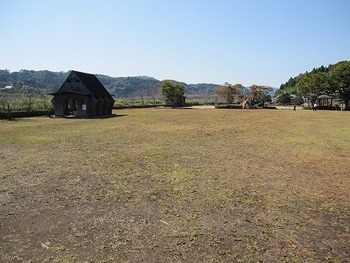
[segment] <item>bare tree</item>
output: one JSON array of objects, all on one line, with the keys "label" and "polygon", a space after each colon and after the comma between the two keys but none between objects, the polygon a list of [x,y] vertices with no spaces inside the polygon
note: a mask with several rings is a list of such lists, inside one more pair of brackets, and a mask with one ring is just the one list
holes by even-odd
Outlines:
[{"label": "bare tree", "polygon": [[51,98],[44,94],[41,94],[40,96],[40,100],[43,107],[43,108],[48,115],[49,117],[53,108],[52,105],[53,107],[51,100]]},{"label": "bare tree", "polygon": [[23,102],[25,111],[33,111],[34,100],[38,97],[39,97],[38,90],[34,88],[24,85],[22,88],[23,91],[22,92],[24,95]]},{"label": "bare tree", "polygon": [[157,103],[158,100],[159,102],[162,98],[162,94],[161,87],[159,86],[157,87],[155,87],[149,90],[148,95],[151,99],[153,106],[155,107]]},{"label": "bare tree", "polygon": [[12,113],[14,104],[9,95],[1,94],[0,95],[0,112],[5,114],[5,115],[8,120],[12,120]]},{"label": "bare tree", "polygon": [[133,92],[129,94],[127,100],[128,98],[128,101],[129,107],[133,107],[134,105],[135,98],[136,96],[135,92]]},{"label": "bare tree", "polygon": [[33,93],[27,93],[23,101],[24,105],[26,111],[32,111],[33,109]]},{"label": "bare tree", "polygon": [[136,90],[134,93],[135,97],[139,99],[141,101],[141,105],[144,105],[145,94],[146,94],[145,90]]},{"label": "bare tree", "polygon": [[214,101],[213,95],[214,94],[210,92],[209,89],[203,89],[200,93],[200,98],[205,106],[207,104]]}]

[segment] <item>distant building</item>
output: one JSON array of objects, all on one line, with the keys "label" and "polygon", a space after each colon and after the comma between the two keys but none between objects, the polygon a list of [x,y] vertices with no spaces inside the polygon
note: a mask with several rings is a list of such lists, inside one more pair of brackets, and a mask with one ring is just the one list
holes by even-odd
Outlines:
[{"label": "distant building", "polygon": [[318,96],[317,99],[317,103],[319,106],[330,107],[332,106],[333,102],[333,97],[323,94],[323,95]]},{"label": "distant building", "polygon": [[8,90],[13,88],[13,86],[9,85],[6,86],[2,88],[0,88],[0,90]]},{"label": "distant building", "polygon": [[115,101],[109,93],[97,78],[95,75],[76,71],[72,71],[57,92],[50,94],[54,96],[52,100],[56,116],[90,117],[111,115],[113,107]]}]

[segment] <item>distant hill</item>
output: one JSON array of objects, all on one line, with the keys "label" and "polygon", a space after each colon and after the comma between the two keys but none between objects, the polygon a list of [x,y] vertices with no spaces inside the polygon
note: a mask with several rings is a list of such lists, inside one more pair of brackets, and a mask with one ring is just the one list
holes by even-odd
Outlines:
[{"label": "distant hill", "polygon": [[[299,80],[305,75],[309,73],[307,70],[305,73],[301,73],[298,75],[294,77],[290,77],[289,80],[282,84],[281,84],[279,89],[277,90],[276,95],[286,92],[290,94],[297,94],[297,85]],[[311,73],[324,72],[328,73],[334,66],[333,64],[329,64],[329,66],[328,67],[323,65],[317,68],[313,68],[311,72]]]},{"label": "distant hill", "polygon": [[96,74],[97,77],[110,93],[117,97],[129,97],[141,92],[147,95],[147,93],[153,89],[161,87],[160,86],[162,82],[158,80],[151,77],[140,76],[132,77],[111,77],[106,75],[102,75]]},{"label": "distant hill", "polygon": [[[21,70],[18,72],[11,72],[7,70],[0,70],[0,88],[7,86],[13,86],[14,92],[21,90],[23,86],[49,93],[57,90],[69,74],[69,72],[53,72],[45,70],[40,71],[28,70]],[[125,97],[132,96],[138,93],[142,92],[146,95],[150,90],[161,87],[161,81],[152,77],[144,76],[122,77],[113,77],[106,75],[96,74],[97,77],[111,94],[117,97]],[[217,84],[208,84],[204,83],[198,84],[187,84],[182,82],[178,82],[185,86],[187,96],[195,95],[203,91],[207,91],[214,94]]]},{"label": "distant hill", "polygon": [[53,72],[45,70],[41,71],[27,70],[21,70],[18,72],[11,72],[7,70],[0,70],[0,86],[8,85],[12,86],[16,90],[20,89],[24,86],[28,86],[28,87],[47,91],[49,92],[56,91],[60,86],[64,80],[68,76],[68,72]]},{"label": "distant hill", "polygon": [[[53,72],[46,70],[37,71],[31,70],[21,70],[18,72],[11,72],[8,70],[0,70],[0,88],[7,86],[13,86],[13,92],[21,92],[24,87],[39,90],[42,92],[48,93],[57,91],[70,72]],[[97,77],[110,93],[116,97],[122,97],[139,96],[141,93],[146,96],[155,89],[160,88],[161,84],[161,81],[149,76],[117,77],[113,77],[101,74],[96,74]],[[183,82],[175,81],[184,86],[186,90],[186,96],[195,98],[205,96],[213,96],[219,84],[206,83],[188,84]],[[248,88],[243,87],[241,92],[248,93]]]}]

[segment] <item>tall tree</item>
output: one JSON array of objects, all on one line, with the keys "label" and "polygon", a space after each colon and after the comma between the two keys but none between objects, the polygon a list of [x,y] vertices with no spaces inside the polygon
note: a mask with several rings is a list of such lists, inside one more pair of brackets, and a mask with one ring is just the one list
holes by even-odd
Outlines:
[{"label": "tall tree", "polygon": [[253,101],[261,101],[262,103],[262,107],[266,106],[265,105],[265,102],[269,99],[271,99],[272,98],[268,96],[268,92],[273,90],[272,88],[263,86],[261,85],[253,85],[250,87],[251,93],[250,95],[253,99]]},{"label": "tall tree", "polygon": [[277,100],[278,103],[285,104],[289,104],[291,101],[290,94],[287,93],[287,92],[283,92],[285,93],[280,94]]},{"label": "tall tree", "polygon": [[340,98],[344,101],[345,105],[345,108],[348,108],[350,97],[350,61],[343,61],[338,63],[331,69],[330,74],[329,74],[331,86],[339,93]]},{"label": "tall tree", "polygon": [[218,87],[216,91],[216,93],[219,97],[223,98],[227,105],[233,102],[234,98],[234,96],[239,94],[240,92],[241,84],[237,84],[233,85],[227,82],[226,81],[223,85]]},{"label": "tall tree", "polygon": [[161,86],[162,88],[162,93],[165,98],[165,99],[172,107],[176,106],[177,102],[183,98],[185,93],[185,87],[177,83],[174,83],[168,80],[164,80],[166,81],[163,81]]},{"label": "tall tree", "polygon": [[313,72],[305,74],[301,77],[297,84],[298,92],[313,99],[313,100],[321,93],[326,92],[330,92],[330,88],[328,79],[327,74],[326,72],[317,72],[311,73]]}]

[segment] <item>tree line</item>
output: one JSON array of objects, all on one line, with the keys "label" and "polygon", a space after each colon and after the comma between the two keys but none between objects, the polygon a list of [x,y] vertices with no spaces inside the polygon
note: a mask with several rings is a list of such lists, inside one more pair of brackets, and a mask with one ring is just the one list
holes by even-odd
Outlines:
[{"label": "tree line", "polygon": [[232,104],[236,102],[236,104],[241,104],[242,107],[245,107],[246,102],[249,102],[249,107],[253,107],[258,101],[261,107],[265,107],[265,102],[271,102],[271,95],[269,94],[273,89],[269,87],[261,85],[253,85],[248,88],[243,87],[241,84],[231,84],[227,82],[217,88],[216,92],[217,96],[223,100],[227,105]]},{"label": "tree line", "polygon": [[345,109],[349,108],[350,92],[350,61],[342,61],[332,65],[327,66],[329,67],[322,66],[318,68],[314,68],[311,72],[307,72],[303,74],[299,74],[297,77],[291,78],[285,83],[281,85],[277,93],[281,95],[286,94],[295,94],[299,96],[303,96],[310,99],[311,101],[315,102],[318,96],[323,95],[328,95],[333,98],[341,100],[345,105]]}]

